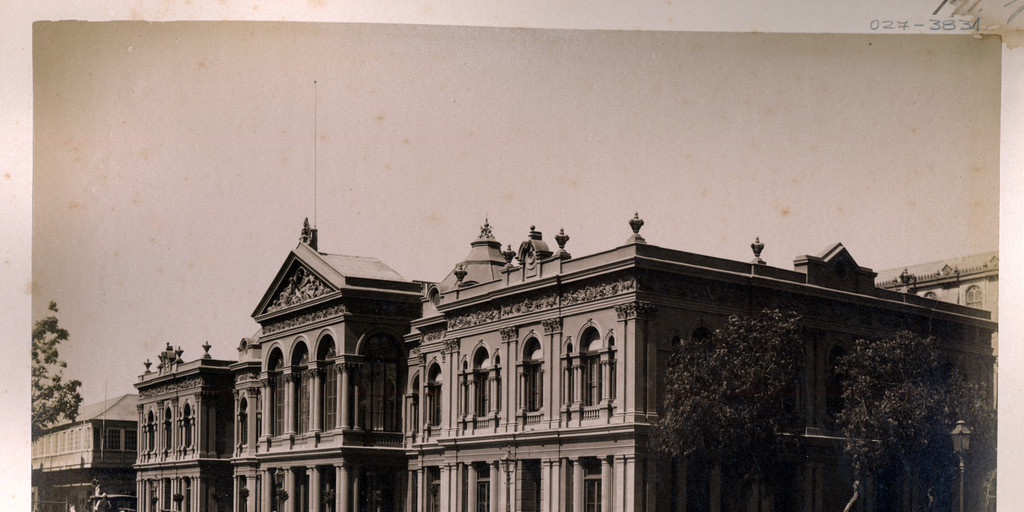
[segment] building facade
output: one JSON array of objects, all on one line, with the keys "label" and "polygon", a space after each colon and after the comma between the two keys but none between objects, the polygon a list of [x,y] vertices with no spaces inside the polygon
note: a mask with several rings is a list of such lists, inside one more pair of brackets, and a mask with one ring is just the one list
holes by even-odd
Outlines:
[{"label": "building facade", "polygon": [[87,499],[100,491],[111,494],[132,494],[134,489],[135,471],[133,467],[136,457],[137,426],[135,414],[137,395],[127,394],[97,403],[82,405],[78,419],[72,422],[66,421],[53,426],[32,443],[32,471],[33,505],[39,512],[64,511],[73,506],[78,510],[86,510]]},{"label": "building facade", "polygon": [[[533,226],[516,249],[503,250],[486,222],[466,255],[439,283],[409,282],[376,259],[320,253],[315,229],[304,226],[298,247],[290,252],[253,314],[261,329],[238,344],[239,360],[223,367],[232,377],[226,388],[232,395],[233,427],[229,433],[232,507],[236,512],[523,511],[564,512],[722,510],[721,483],[715,471],[690,471],[652,453],[647,443],[651,426],[658,418],[668,357],[684,337],[706,336],[732,316],[776,309],[800,313],[805,341],[804,373],[785,405],[798,419],[791,430],[799,445],[785,469],[785,488],[754,494],[747,510],[841,510],[849,498],[849,469],[839,462],[839,441],[834,430],[836,382],[831,368],[839,355],[858,338],[880,337],[903,328],[938,337],[963,365],[991,365],[990,337],[996,326],[985,311],[876,288],[874,272],[858,265],[841,243],[795,260],[793,271],[770,267],[758,257],[763,245],[755,242],[753,262],[738,262],[649,245],[639,233],[644,221],[634,215],[625,244],[593,255],[573,258],[565,248],[569,237],[560,231],[551,247]],[[858,510],[874,510],[895,498],[869,485]],[[167,472],[168,462],[155,459],[150,469]],[[176,380],[182,367],[170,368]]]},{"label": "building facade", "polygon": [[203,345],[207,352],[202,358],[186,363],[181,359],[182,351],[168,346],[158,356],[157,371],[150,371],[151,362],[146,361],[146,371],[135,385],[139,392],[137,412],[138,436],[137,476],[135,492],[139,511],[225,512],[232,509],[231,462],[233,439],[233,393],[234,381],[229,361],[211,359],[208,353],[210,345]]}]

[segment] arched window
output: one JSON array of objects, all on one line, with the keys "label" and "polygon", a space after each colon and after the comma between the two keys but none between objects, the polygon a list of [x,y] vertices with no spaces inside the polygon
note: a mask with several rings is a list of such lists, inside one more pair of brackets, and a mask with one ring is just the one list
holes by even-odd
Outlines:
[{"label": "arched window", "polygon": [[440,426],[441,422],[442,378],[440,367],[435,364],[430,367],[426,384],[427,414],[427,421],[430,426]]},{"label": "arched window", "polygon": [[190,404],[186,403],[183,409],[182,418],[183,438],[181,447],[188,448],[192,447],[192,425],[193,419]]},{"label": "arched window", "polygon": [[980,286],[972,285],[967,289],[965,297],[966,297],[966,305],[971,307],[980,308],[982,307],[983,299],[983,294]]},{"label": "arched window", "polygon": [[171,450],[172,446],[172,412],[170,408],[165,409],[164,428],[164,449],[167,451]]},{"label": "arched window", "polygon": [[280,351],[276,349],[272,353],[268,365],[271,385],[270,390],[271,396],[268,400],[271,432],[269,434],[273,436],[283,435],[285,428],[284,424],[286,389],[285,383],[283,357]]},{"label": "arched window", "polygon": [[494,398],[494,411],[500,411],[502,407],[502,402],[501,398],[502,394],[502,383],[500,371],[501,360],[500,355],[496,354],[494,357],[493,370],[493,377],[495,380],[495,389],[496,395]]},{"label": "arched window", "polygon": [[247,399],[243,397],[239,400],[238,420],[237,418],[239,444],[242,446],[247,446],[248,442],[248,406]]},{"label": "arched window", "polygon": [[566,343],[564,358],[565,360],[563,371],[563,376],[564,384],[563,388],[565,391],[563,403],[566,404],[570,404],[574,402],[575,392],[575,380],[572,373],[572,361],[573,345],[570,343]]},{"label": "arched window", "polygon": [[293,400],[295,400],[295,405],[293,409],[295,412],[294,424],[296,428],[296,432],[300,434],[309,431],[310,417],[310,380],[306,373],[306,367],[308,363],[308,352],[305,345],[301,343],[296,346],[292,356],[292,378],[295,383]]},{"label": "arched window", "polygon": [[490,365],[487,350],[481,347],[474,356],[473,371],[472,377],[474,386],[473,407],[474,416],[481,417],[489,414],[489,385],[488,372]]},{"label": "arched window", "polygon": [[150,409],[147,419],[146,434],[147,436],[146,449],[151,452],[156,450],[155,433],[157,427],[154,413]]},{"label": "arched window", "polygon": [[371,430],[401,431],[397,385],[399,377],[400,352],[391,338],[381,333],[365,340],[361,352],[363,362],[359,377],[360,387],[359,415],[363,428]]},{"label": "arched window", "polygon": [[842,395],[843,391],[842,375],[838,373],[838,368],[839,360],[846,354],[846,350],[838,344],[829,351],[826,381],[826,413],[829,419],[833,419],[843,409],[844,403]]},{"label": "arched window", "polygon": [[325,336],[321,341],[318,353],[317,359],[322,365],[326,366],[326,370],[320,382],[320,392],[321,402],[317,405],[320,409],[323,424],[318,426],[323,430],[330,430],[336,426],[337,410],[337,381],[338,375],[333,363],[336,352],[333,337]]},{"label": "arched window", "polygon": [[581,341],[581,359],[583,390],[582,388],[584,405],[589,406],[597,405],[601,399],[602,387],[600,365],[600,356],[598,352],[600,345],[600,336],[596,328],[589,328],[583,335]]},{"label": "arched window", "polygon": [[528,412],[532,412],[539,411],[543,406],[543,390],[542,371],[543,355],[540,343],[536,338],[529,338],[525,344],[525,348],[523,358],[523,368],[525,392],[525,407]]}]

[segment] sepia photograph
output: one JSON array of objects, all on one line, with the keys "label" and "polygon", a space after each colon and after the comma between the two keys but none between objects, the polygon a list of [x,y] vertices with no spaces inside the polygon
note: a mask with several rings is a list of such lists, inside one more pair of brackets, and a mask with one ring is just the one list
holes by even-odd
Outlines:
[{"label": "sepia photograph", "polygon": [[937,37],[883,32],[863,34],[696,32],[400,24],[219,21],[37,21],[32,28],[31,309],[32,333],[31,509],[35,511],[327,512],[996,511],[1002,42],[964,32]]}]

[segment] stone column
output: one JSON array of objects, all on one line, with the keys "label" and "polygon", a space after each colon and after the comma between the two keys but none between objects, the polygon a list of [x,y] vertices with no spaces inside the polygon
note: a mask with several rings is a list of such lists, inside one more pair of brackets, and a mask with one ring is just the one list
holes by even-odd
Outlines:
[{"label": "stone column", "polygon": [[623,462],[624,484],[623,490],[624,496],[624,505],[623,512],[636,512],[640,511],[640,499],[642,491],[637,484],[638,480],[638,475],[636,470],[635,455],[626,455]]},{"label": "stone column", "polygon": [[582,405],[583,397],[582,367],[579,358],[574,358],[575,361],[571,368],[573,383],[573,404],[578,406]]},{"label": "stone column", "polygon": [[309,508],[310,512],[321,512],[321,477],[319,468],[315,466],[309,466],[306,471],[308,476],[309,482],[308,494],[309,498]]},{"label": "stone column", "polygon": [[572,458],[572,478],[573,484],[572,495],[573,511],[584,511],[584,489],[583,470],[580,458]]},{"label": "stone column", "polygon": [[353,398],[352,411],[353,409],[353,428],[362,428],[362,422],[360,406],[361,406],[361,392],[359,375],[359,367],[354,365],[353,369],[354,371],[356,383],[352,388]]},{"label": "stone column", "polygon": [[261,469],[261,477],[260,488],[255,491],[259,496],[261,507],[260,505],[261,512],[272,512],[272,497],[273,485],[270,471],[268,467],[267,469]]},{"label": "stone column", "polygon": [[335,466],[336,476],[336,512],[349,512],[349,506],[352,502],[349,492],[349,484],[348,469],[345,464]]},{"label": "stone column", "polygon": [[351,499],[352,506],[351,510],[354,512],[360,512],[360,498],[361,476],[361,468],[357,465],[353,465],[351,468]]},{"label": "stone column", "polygon": [[295,471],[293,468],[284,469],[285,473],[285,489],[288,494],[289,498],[285,503],[284,507],[285,511],[277,511],[280,512],[297,512],[297,504],[299,500],[296,490],[297,485]]},{"label": "stone column", "polygon": [[601,457],[601,485],[602,493],[601,497],[602,501],[602,511],[611,512],[613,509],[612,505],[613,501],[613,492],[612,469],[609,457]]},{"label": "stone column", "polygon": [[256,512],[256,500],[259,493],[259,489],[256,489],[256,479],[254,475],[253,477],[243,477],[243,481],[245,482],[245,488],[249,490],[249,494],[246,500],[246,512]]},{"label": "stone column", "polygon": [[[262,423],[261,428],[263,436],[269,439],[271,436],[271,421],[273,405],[272,400],[272,395],[270,381],[269,377],[261,378],[261,394],[263,398],[261,402],[262,409],[261,414],[261,419]],[[266,510],[262,512],[270,512],[272,511]]]},{"label": "stone column", "polygon": [[341,388],[338,393],[339,407],[337,417],[340,418],[340,427],[347,429],[351,427],[349,412],[350,373],[350,366],[347,362],[340,365],[341,375],[340,384]]},{"label": "stone column", "polygon": [[413,494],[414,482],[416,478],[416,470],[408,470],[406,473],[407,475],[405,503],[405,512],[416,512],[412,505],[414,498]]},{"label": "stone column", "polygon": [[468,476],[467,474],[467,489],[466,495],[468,503],[467,502],[467,507],[470,512],[476,512],[476,507],[478,500],[476,495],[477,479],[477,473],[475,465],[472,462],[467,465]]},{"label": "stone column", "polygon": [[499,509],[500,495],[503,480],[504,480],[500,473],[499,466],[499,462],[497,461],[489,463],[490,477],[490,489],[491,493],[490,502],[490,512],[497,512],[504,509]]},{"label": "stone column", "polygon": [[319,432],[326,429],[323,425],[323,408],[321,407],[322,399],[322,394],[323,370],[318,368],[310,372],[312,376],[311,384],[310,403],[311,419],[310,432]]},{"label": "stone column", "polygon": [[260,394],[258,389],[252,388],[247,389],[247,425],[243,428],[247,428],[247,433],[248,447],[250,452],[254,452],[257,442],[256,436],[257,426],[256,420],[257,414],[257,410],[256,406],[259,401]]},{"label": "stone column", "polygon": [[[296,411],[297,405],[295,379],[296,376],[294,370],[290,370],[285,379],[286,386],[285,405],[286,412],[285,415],[285,433],[294,435],[296,432]],[[289,500],[291,503],[293,500]]]},{"label": "stone column", "polygon": [[421,467],[417,472],[417,477],[419,481],[418,490],[419,496],[417,500],[417,505],[419,509],[417,512],[426,510],[427,489],[426,488],[426,469]]},{"label": "stone column", "polygon": [[609,351],[606,351],[601,354],[600,359],[601,381],[601,401],[606,404],[610,399],[611,395],[610,390],[611,386],[613,385],[610,380],[610,374]]}]

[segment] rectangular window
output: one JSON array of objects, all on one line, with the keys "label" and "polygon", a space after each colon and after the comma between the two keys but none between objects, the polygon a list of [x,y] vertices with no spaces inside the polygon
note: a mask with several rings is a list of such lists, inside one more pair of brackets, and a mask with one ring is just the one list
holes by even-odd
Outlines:
[{"label": "rectangular window", "polygon": [[520,473],[520,485],[521,485],[519,510],[522,512],[541,512],[541,465],[540,460],[525,460],[522,464],[522,470]]},{"label": "rectangular window", "polygon": [[128,451],[137,451],[137,430],[133,429],[128,429],[130,430],[125,430],[125,436],[124,449]]},{"label": "rectangular window", "polygon": [[427,512],[440,512],[440,498],[441,494],[440,485],[440,468],[436,467],[427,467],[426,472],[427,509]]},{"label": "rectangular window", "polygon": [[304,374],[299,377],[298,394],[296,398],[298,402],[295,408],[297,416],[296,424],[298,433],[308,432],[309,428],[309,420],[310,386],[310,378]]},{"label": "rectangular window", "polygon": [[474,512],[490,512],[490,481],[478,481],[476,487],[476,507]]},{"label": "rectangular window", "polygon": [[601,512],[601,495],[602,491],[601,484],[601,468],[600,461],[596,459],[591,458],[583,460],[584,495],[584,506],[583,510],[586,512]]},{"label": "rectangular window", "polygon": [[105,429],[105,450],[121,450],[121,429]]},{"label": "rectangular window", "polygon": [[489,399],[488,380],[486,372],[479,372],[474,374],[475,400],[475,416],[482,417],[486,415],[489,411]]},{"label": "rectangular window", "polygon": [[539,411],[543,405],[543,388],[541,366],[538,362],[526,365],[525,370],[527,410],[531,412]]}]

